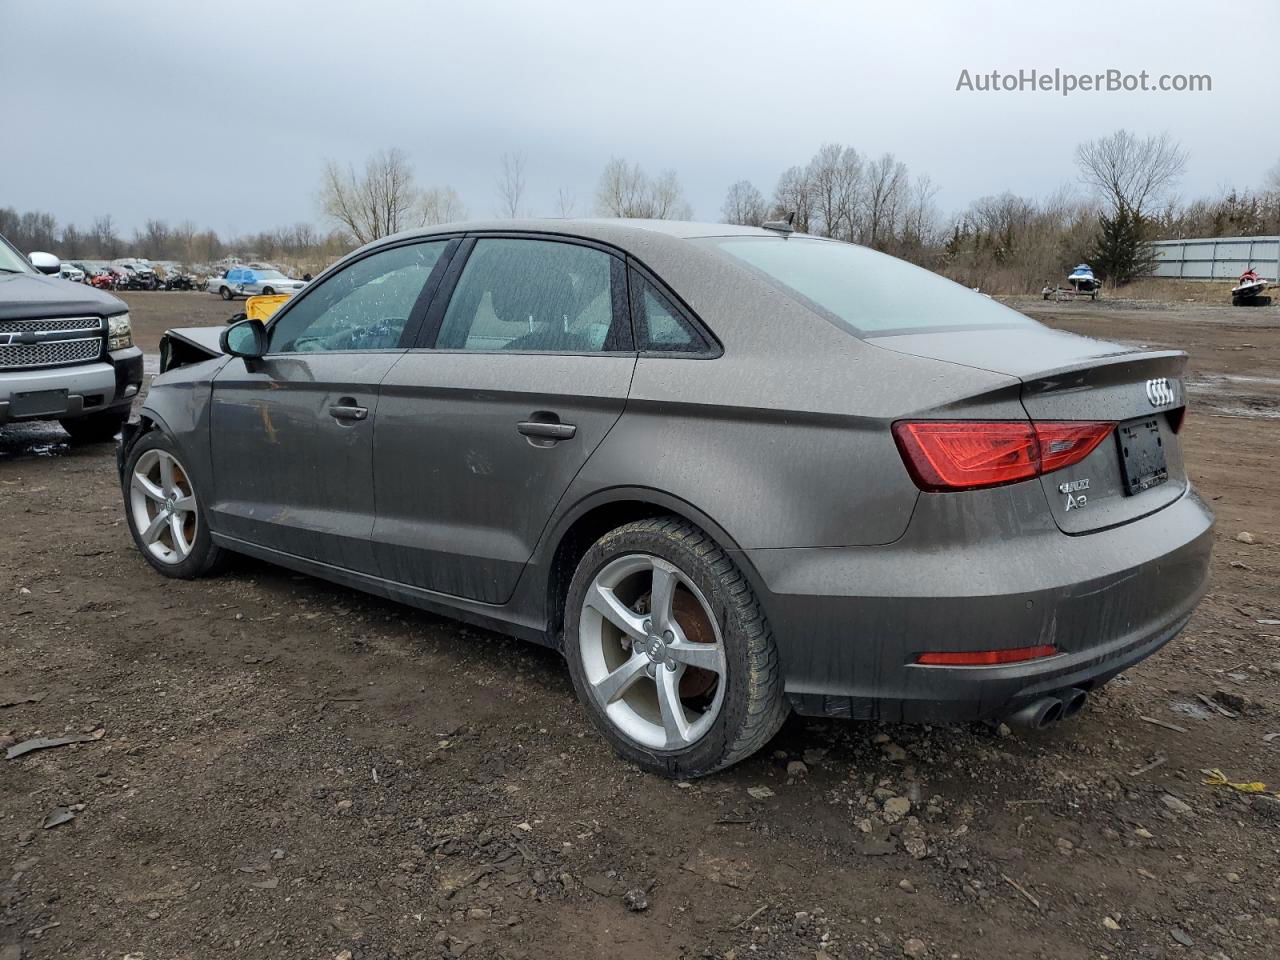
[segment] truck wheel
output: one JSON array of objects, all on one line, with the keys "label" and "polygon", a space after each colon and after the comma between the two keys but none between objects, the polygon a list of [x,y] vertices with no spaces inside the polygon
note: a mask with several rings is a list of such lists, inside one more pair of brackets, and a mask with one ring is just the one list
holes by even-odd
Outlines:
[{"label": "truck wheel", "polygon": [[220,296],[225,301],[229,301],[233,299],[233,295],[229,288],[223,285],[220,289]]},{"label": "truck wheel", "polygon": [[564,649],[575,689],[595,725],[620,755],[648,771],[675,778],[702,776],[731,765],[760,749],[775,733],[789,713],[777,651],[768,624],[746,580],[728,555],[702,530],[676,517],[663,517],[630,523],[606,534],[587,550],[570,583],[566,603]]},{"label": "truck wheel", "polygon": [[165,576],[182,579],[191,579],[215,572],[224,562],[225,552],[213,543],[206,519],[207,512],[191,475],[172,441],[159,430],[152,430],[137,441],[129,452],[123,475],[123,490],[126,516],[135,544],[150,565]]},{"label": "truck wheel", "polygon": [[112,440],[121,430],[128,419],[129,414],[127,410],[122,412],[114,411],[104,411],[80,417],[60,420],[60,424],[70,435],[73,441],[79,443],[108,442]]}]

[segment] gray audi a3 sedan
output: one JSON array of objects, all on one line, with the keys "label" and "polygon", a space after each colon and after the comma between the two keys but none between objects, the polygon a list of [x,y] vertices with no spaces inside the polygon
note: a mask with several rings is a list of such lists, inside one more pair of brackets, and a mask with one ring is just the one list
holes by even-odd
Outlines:
[{"label": "gray audi a3 sedan", "polygon": [[1159,649],[1182,629],[1206,586],[1213,515],[1189,485],[1177,436],[1185,415],[1183,352],[1139,350],[1058,332],[934,274],[859,246],[792,233],[784,223],[758,228],[676,222],[562,220],[459,224],[404,233],[364,246],[329,269],[267,322],[170,331],[140,419],[124,432],[119,457],[127,521],[143,557],[165,576],[192,577],[211,572],[232,551],[560,649],[589,717],[623,757],[669,777],[707,774],[747,756],[768,742],[788,713],[917,723],[999,718],[1037,729],[1074,714],[1101,684]]}]

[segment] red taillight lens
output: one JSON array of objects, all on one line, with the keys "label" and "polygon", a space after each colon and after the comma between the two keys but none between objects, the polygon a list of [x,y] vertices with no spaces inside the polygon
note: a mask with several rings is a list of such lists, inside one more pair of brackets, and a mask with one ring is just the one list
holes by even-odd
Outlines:
[{"label": "red taillight lens", "polygon": [[1059,652],[1054,645],[1039,645],[1035,646],[988,651],[960,652],[933,652],[920,654],[916,660],[917,664],[948,666],[974,666],[1007,664],[1054,656]]},{"label": "red taillight lens", "polygon": [[1042,422],[1034,424],[1040,449],[1040,473],[1048,473],[1079,462],[1089,455],[1114,429],[1114,423],[1098,422]]},{"label": "red taillight lens", "polygon": [[918,486],[925,491],[968,490],[1014,483],[1076,463],[1088,456],[1114,428],[1114,423],[1097,422],[959,421],[898,422],[892,429],[907,468]]}]

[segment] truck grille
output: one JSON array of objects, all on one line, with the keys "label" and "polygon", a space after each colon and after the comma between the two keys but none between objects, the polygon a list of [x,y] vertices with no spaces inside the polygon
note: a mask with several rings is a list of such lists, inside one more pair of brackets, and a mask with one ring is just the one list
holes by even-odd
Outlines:
[{"label": "truck grille", "polygon": [[11,368],[54,366],[95,360],[100,357],[104,343],[100,336],[90,338],[46,341],[33,344],[0,344],[0,369]]},{"label": "truck grille", "polygon": [[17,333],[80,332],[99,332],[102,328],[102,320],[97,317],[73,317],[71,318],[0,320],[0,334]]}]

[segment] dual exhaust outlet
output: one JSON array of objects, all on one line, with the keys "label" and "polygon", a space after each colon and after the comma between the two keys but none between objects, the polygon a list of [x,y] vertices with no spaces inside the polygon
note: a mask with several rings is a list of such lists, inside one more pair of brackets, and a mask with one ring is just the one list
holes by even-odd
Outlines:
[{"label": "dual exhaust outlet", "polygon": [[1061,721],[1076,716],[1088,701],[1088,691],[1078,688],[1071,688],[1056,695],[1043,697],[1028,704],[1006,718],[1005,722],[1013,727],[1033,731],[1043,730]]}]

